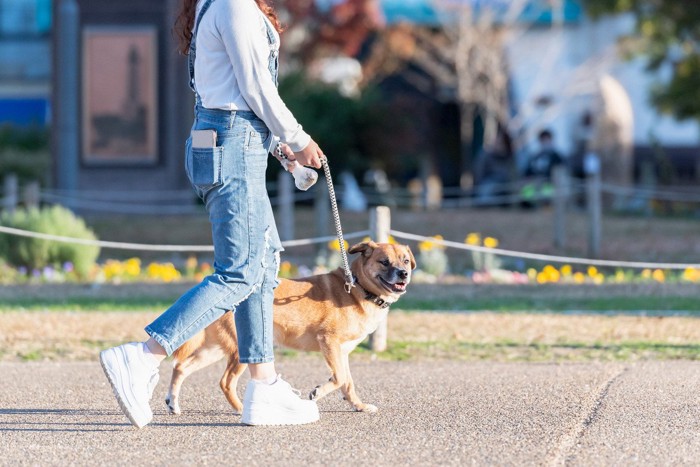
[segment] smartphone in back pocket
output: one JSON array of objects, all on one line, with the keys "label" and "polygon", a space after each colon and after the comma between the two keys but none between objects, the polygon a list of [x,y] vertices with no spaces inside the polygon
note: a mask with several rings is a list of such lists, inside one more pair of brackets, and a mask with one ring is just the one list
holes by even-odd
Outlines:
[{"label": "smartphone in back pocket", "polygon": [[192,148],[212,148],[216,147],[217,134],[216,130],[208,129],[203,130],[194,130],[191,132],[192,144]]}]

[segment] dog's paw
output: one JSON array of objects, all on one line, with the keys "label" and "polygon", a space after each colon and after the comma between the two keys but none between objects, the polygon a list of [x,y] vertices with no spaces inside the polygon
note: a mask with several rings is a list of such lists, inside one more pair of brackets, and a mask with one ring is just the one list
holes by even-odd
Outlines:
[{"label": "dog's paw", "polygon": [[181,413],[180,405],[174,402],[171,402],[171,399],[167,398],[165,400],[169,413],[173,415],[180,415]]},{"label": "dog's paw", "polygon": [[355,409],[360,412],[371,413],[375,413],[379,410],[378,409],[375,405],[369,404],[363,404],[363,406]]},{"label": "dog's paw", "polygon": [[309,399],[312,400],[317,400],[320,396],[320,387],[322,386],[318,386],[312,390],[309,395]]}]

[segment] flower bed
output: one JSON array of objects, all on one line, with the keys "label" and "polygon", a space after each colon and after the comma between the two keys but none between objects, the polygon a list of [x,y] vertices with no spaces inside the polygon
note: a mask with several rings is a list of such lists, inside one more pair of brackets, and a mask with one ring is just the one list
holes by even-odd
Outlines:
[{"label": "flower bed", "polygon": [[[503,265],[503,261],[494,254],[487,251],[471,252],[471,268],[458,273],[450,270],[450,260],[446,247],[440,244],[443,236],[437,235],[414,246],[418,267],[413,276],[413,282],[426,283],[449,282],[483,284],[564,284],[657,283],[700,283],[700,269],[693,268],[677,271],[654,269],[633,270],[629,269],[602,269],[592,266],[574,266],[567,264],[559,266],[548,264],[541,267],[524,267],[519,270],[511,270]],[[110,283],[114,284],[140,282],[155,283],[198,282],[213,272],[212,266],[192,256],[178,266],[171,262],[152,262],[144,265],[138,257],[125,260],[110,259],[95,265],[85,279],[77,274],[70,262],[38,269],[16,268],[0,261],[0,284],[83,283]],[[333,270],[341,265],[339,244],[337,240],[328,243],[326,252],[315,259],[315,264],[311,266],[283,261],[280,266],[279,275],[285,278],[303,277]],[[468,245],[481,246],[491,249],[499,247],[499,239],[470,232],[463,242]],[[391,236],[390,243],[398,242]],[[368,237],[361,241],[369,241]],[[350,245],[346,242],[346,250]]]}]

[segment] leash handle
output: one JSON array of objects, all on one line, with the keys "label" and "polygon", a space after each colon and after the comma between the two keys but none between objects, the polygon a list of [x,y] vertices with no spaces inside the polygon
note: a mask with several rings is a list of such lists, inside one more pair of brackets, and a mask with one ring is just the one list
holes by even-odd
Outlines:
[{"label": "leash handle", "polygon": [[328,188],[332,212],[340,249],[345,277],[346,279],[345,286],[345,290],[349,295],[353,287],[355,287],[355,280],[350,270],[347,252],[345,248],[345,242],[343,236],[338,207],[334,188],[327,159],[324,155],[321,160],[321,161]]}]

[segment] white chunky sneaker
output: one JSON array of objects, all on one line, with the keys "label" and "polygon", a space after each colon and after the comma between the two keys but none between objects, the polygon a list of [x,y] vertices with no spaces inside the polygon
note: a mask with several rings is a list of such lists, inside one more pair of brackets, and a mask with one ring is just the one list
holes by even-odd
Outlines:
[{"label": "white chunky sneaker", "polygon": [[148,424],[152,419],[153,415],[149,402],[151,398],[159,377],[157,364],[150,360],[149,355],[145,355],[143,343],[130,343],[104,350],[100,354],[100,362],[120,406],[123,412],[134,426],[141,428]]},{"label": "white chunky sneaker", "polygon": [[242,419],[242,423],[249,425],[295,425],[311,423],[319,420],[320,415],[315,401],[302,399],[298,390],[294,389],[278,375],[277,380],[271,384],[251,380],[248,384],[245,392]]}]

